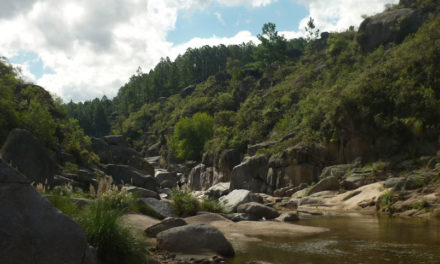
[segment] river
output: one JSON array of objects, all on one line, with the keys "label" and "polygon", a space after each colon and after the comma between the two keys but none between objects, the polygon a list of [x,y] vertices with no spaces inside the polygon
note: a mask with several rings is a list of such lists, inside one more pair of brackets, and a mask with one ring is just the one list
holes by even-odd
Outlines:
[{"label": "river", "polygon": [[264,261],[276,264],[336,264],[351,263],[374,264],[388,263],[397,264],[429,264],[440,263],[440,222],[435,220],[408,219],[372,216],[346,216],[342,217],[324,217],[302,220],[295,224],[330,228],[329,232],[307,237],[288,239],[279,239],[264,238],[264,242],[248,242],[235,245],[236,257],[226,262],[232,264],[242,264],[248,261]]}]

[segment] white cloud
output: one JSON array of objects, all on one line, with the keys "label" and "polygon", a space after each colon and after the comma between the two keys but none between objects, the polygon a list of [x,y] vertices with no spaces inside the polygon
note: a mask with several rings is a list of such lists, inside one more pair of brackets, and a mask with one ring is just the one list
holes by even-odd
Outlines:
[{"label": "white cloud", "polygon": [[219,21],[222,25],[225,25],[225,22],[222,17],[222,14],[218,12],[214,12],[214,14]]},{"label": "white cloud", "polygon": [[251,5],[249,6],[256,7],[265,6],[278,1],[276,0],[215,0],[219,3],[228,6],[239,6],[243,5],[246,6]]},{"label": "white cloud", "polygon": [[19,74],[22,79],[27,82],[35,82],[36,78],[35,77],[31,72],[30,70],[30,66],[28,62],[26,62],[22,64],[17,64],[11,63],[11,65],[15,68],[20,70],[20,74]]},{"label": "white cloud", "polygon": [[309,11],[309,16],[303,19],[300,24],[300,30],[304,30],[306,26],[310,16],[315,20],[315,24],[321,31],[340,31],[345,30],[351,25],[358,27],[362,20],[361,15],[373,15],[382,11],[383,11],[386,4],[397,4],[400,0],[298,0],[305,5]]},{"label": "white cloud", "polygon": [[[15,1],[0,1],[0,31],[3,35],[0,39],[0,55],[11,57],[23,51],[37,53],[44,65],[54,71],[36,79],[29,71],[29,64],[22,65],[23,73],[29,81],[34,79],[37,83],[67,100],[79,101],[103,96],[105,94],[110,97],[115,96],[120,86],[124,84],[140,65],[142,69],[149,70],[163,57],[175,58],[179,53],[183,53],[189,47],[200,47],[204,45],[235,44],[251,41],[259,42],[249,31],[242,31],[229,38],[213,36],[209,38],[195,38],[186,43],[175,46],[166,40],[167,33],[175,28],[178,12],[182,10],[190,13],[207,5],[212,2],[227,6],[241,6],[249,8],[262,7],[278,0],[104,0],[19,0]],[[344,29],[353,24],[359,24],[361,14],[370,14],[380,11],[386,3],[393,3],[399,0],[309,0],[298,0],[306,5],[317,24],[323,30],[335,30]],[[303,19],[299,32],[279,32],[288,38],[297,37],[302,34],[307,19]]]}]

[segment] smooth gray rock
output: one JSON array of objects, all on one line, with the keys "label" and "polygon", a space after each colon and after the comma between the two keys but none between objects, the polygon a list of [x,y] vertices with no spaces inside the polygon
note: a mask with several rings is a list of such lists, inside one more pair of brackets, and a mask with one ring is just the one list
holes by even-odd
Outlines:
[{"label": "smooth gray rock", "polygon": [[404,186],[406,179],[402,177],[391,177],[393,178],[388,178],[384,183],[384,187],[387,188],[394,188],[392,187],[400,188]]},{"label": "smooth gray rock", "polygon": [[149,206],[159,214],[163,216],[164,217],[176,217],[176,214],[174,210],[171,206],[169,202],[152,198],[140,198],[139,201]]},{"label": "smooth gray rock", "polygon": [[154,167],[150,164],[147,161],[141,154],[133,149],[124,146],[118,145],[112,145],[107,143],[104,139],[92,138],[92,148],[95,153],[99,156],[102,163],[107,164],[129,165],[131,167],[135,168],[140,171],[144,174],[154,176]]},{"label": "smooth gray rock", "polygon": [[26,177],[14,169],[10,168],[6,163],[0,160],[0,257],[1,264],[57,264],[61,263],[70,264],[94,264],[93,252],[90,251],[84,231],[79,225],[57,209],[37,192],[30,184]]},{"label": "smooth gray rock", "polygon": [[32,135],[29,131],[22,129],[13,129],[10,133],[0,151],[0,155],[6,163],[17,169],[27,177],[31,182],[47,184],[48,185],[52,185],[54,176],[56,171],[55,163],[51,158],[46,148],[41,144],[37,138]]},{"label": "smooth gray rock", "polygon": [[267,192],[268,188],[268,184],[266,183],[268,168],[268,163],[267,158],[263,155],[256,155],[258,156],[249,157],[240,164],[233,168],[231,176],[231,180],[230,187],[231,190],[240,189],[246,189],[258,193],[263,193]]},{"label": "smooth gray rock", "polygon": [[139,198],[153,198],[160,199],[160,197],[158,193],[144,188],[133,186],[123,186],[121,190],[132,194]]},{"label": "smooth gray rock", "polygon": [[230,182],[222,182],[212,186],[206,191],[206,195],[210,196],[209,197],[217,199],[221,197],[222,196],[227,195],[230,191]]},{"label": "smooth gray rock", "polygon": [[177,186],[178,178],[175,172],[171,172],[160,170],[155,172],[155,177],[158,183],[161,188],[176,188]]},{"label": "smooth gray rock", "polygon": [[234,167],[241,163],[241,156],[242,156],[240,152],[234,149],[227,149],[222,152],[218,161],[218,173],[216,178],[214,182],[229,182],[231,178],[231,174]]},{"label": "smooth gray rock", "polygon": [[221,232],[216,228],[207,224],[192,224],[188,225],[172,228],[162,232],[157,235],[157,249],[166,250],[173,252],[196,253],[206,251],[206,250],[215,252],[225,257],[233,257],[235,254],[233,247]]},{"label": "smooth gray rock", "polygon": [[191,169],[191,170],[188,177],[188,187],[192,190],[200,190],[202,189],[201,184],[201,175],[205,170],[206,166],[204,164],[200,164]]},{"label": "smooth gray rock", "polygon": [[313,186],[311,188],[308,193],[308,195],[310,195],[318,192],[330,190],[338,190],[340,189],[339,182],[336,177],[332,176],[330,176],[328,177],[323,179]]},{"label": "smooth gray rock", "polygon": [[333,176],[340,180],[355,166],[352,164],[338,164],[340,165],[335,165],[326,167],[323,169],[321,174],[319,177],[319,179],[323,179],[329,177],[329,176]]},{"label": "smooth gray rock", "polygon": [[359,173],[355,172],[348,176],[342,183],[342,187],[346,190],[352,190],[360,187],[367,184],[367,179],[370,175],[371,177],[371,172],[363,173]]},{"label": "smooth gray rock", "polygon": [[230,218],[231,220],[235,222],[246,221],[257,221],[262,219],[254,215],[243,213],[234,213]]},{"label": "smooth gray rock", "polygon": [[236,211],[238,206],[244,203],[253,202],[261,202],[262,199],[256,195],[247,190],[234,190],[227,195],[220,198],[219,201],[225,209],[234,212]]},{"label": "smooth gray rock", "polygon": [[274,220],[281,222],[292,222],[300,220],[297,213],[288,212],[290,213],[283,213],[278,217]]},{"label": "smooth gray rock", "polygon": [[405,37],[409,34],[416,32],[422,21],[420,14],[416,10],[408,8],[402,8],[400,9],[395,9],[381,13],[371,17],[366,18],[360,25],[357,38],[362,50],[368,52],[372,51],[381,45],[384,45],[391,42],[394,42],[398,44],[403,41]]},{"label": "smooth gray rock", "polygon": [[171,228],[187,225],[187,223],[181,218],[179,218],[169,217],[165,219],[161,221],[161,222],[147,228],[144,232],[145,232],[147,236],[154,237],[159,233],[163,231],[167,230]]},{"label": "smooth gray rock", "polygon": [[249,202],[251,203],[246,203],[242,204],[237,207],[237,212],[239,213],[243,213],[253,215],[259,218],[259,219],[263,218],[268,219],[273,219],[279,216],[280,214],[274,209],[270,207],[254,202]]},{"label": "smooth gray rock", "polygon": [[155,191],[158,189],[158,185],[156,179],[152,176],[144,174],[142,171],[138,170],[127,165],[122,165],[108,164],[105,169],[106,174],[110,175],[113,179],[116,184],[130,184],[135,186],[144,188],[150,190]]}]

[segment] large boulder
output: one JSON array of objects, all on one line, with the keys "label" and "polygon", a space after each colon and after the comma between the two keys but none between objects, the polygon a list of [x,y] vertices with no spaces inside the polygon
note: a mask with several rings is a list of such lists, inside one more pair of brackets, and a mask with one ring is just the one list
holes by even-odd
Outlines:
[{"label": "large boulder", "polygon": [[13,129],[10,133],[3,146],[0,152],[0,155],[5,162],[15,168],[16,168],[28,178],[31,182],[46,183],[52,185],[55,172],[56,172],[55,162],[51,159],[47,150],[29,131],[22,129]]},{"label": "large boulder", "polygon": [[352,164],[340,164],[336,165],[330,166],[324,168],[322,171],[321,176],[320,174],[319,179],[323,179],[329,177],[329,176],[333,176],[340,180],[352,169],[353,169],[354,165]]},{"label": "large boulder", "polygon": [[201,175],[204,171],[206,167],[204,164],[200,164],[191,169],[191,170],[188,177],[188,187],[193,190],[201,190],[201,186],[200,179]]},{"label": "large boulder", "polygon": [[11,168],[4,162],[0,159],[0,259],[2,264],[26,264],[30,263],[41,264],[57,264],[61,263],[70,264],[88,264],[95,263],[84,232],[78,224],[59,211],[49,202],[36,192],[36,191],[30,184],[28,179],[17,171]]},{"label": "large boulder", "polygon": [[143,172],[141,171],[126,165],[122,165],[108,164],[105,169],[106,174],[110,175],[113,179],[116,184],[129,184],[135,186],[141,187],[150,190],[155,191],[159,188],[156,179],[152,176],[143,174]]},{"label": "large boulder", "polygon": [[416,10],[409,8],[402,8],[400,9],[393,9],[365,19],[361,24],[359,28],[357,39],[363,51],[369,52],[372,51],[381,45],[384,45],[391,42],[401,43],[407,35],[416,32],[422,21],[420,14]]},{"label": "large boulder", "polygon": [[283,213],[278,217],[274,220],[281,222],[292,222],[300,220],[297,213],[290,212],[286,212],[288,213]]},{"label": "large boulder", "polygon": [[268,189],[270,193],[277,189],[283,188],[289,186],[297,187],[304,183],[309,184],[313,182],[317,182],[322,168],[327,159],[327,153],[324,147],[318,144],[297,144],[296,146],[290,147],[279,153],[272,155],[269,160],[269,168],[267,176]]},{"label": "large boulder", "polygon": [[342,187],[346,190],[352,190],[360,187],[369,183],[369,179],[372,175],[372,171],[366,172],[359,172],[355,171],[343,180],[342,185]]},{"label": "large boulder", "polygon": [[161,232],[157,236],[157,249],[167,250],[172,252],[195,253],[199,253],[207,250],[215,252],[225,257],[233,257],[235,254],[233,247],[221,232],[216,228],[207,224],[191,224],[183,226],[177,227]]},{"label": "large boulder", "polygon": [[155,177],[158,183],[161,188],[170,188],[172,189],[177,187],[177,183],[179,180],[176,173],[174,172],[170,172],[162,170],[157,170],[155,174]]},{"label": "large boulder", "polygon": [[145,174],[149,175],[154,176],[154,167],[148,163],[148,161],[138,152],[133,149],[127,147],[122,145],[118,145],[110,144],[104,139],[92,138],[92,148],[95,153],[100,157],[101,162],[107,164],[111,164],[128,165],[142,171]]},{"label": "large boulder", "polygon": [[323,179],[313,186],[311,188],[308,193],[309,195],[320,192],[329,190],[334,191],[339,190],[340,188],[339,182],[337,178],[333,176],[329,176],[329,177]]},{"label": "large boulder", "polygon": [[220,198],[219,201],[225,209],[235,212],[236,211],[238,206],[244,203],[253,202],[262,202],[262,198],[254,194],[247,190],[241,190],[234,190],[227,195]]},{"label": "large boulder", "polygon": [[263,155],[258,155],[251,157],[247,158],[240,164],[233,168],[232,173],[230,187],[231,190],[240,189],[246,189],[258,193],[265,193],[269,187],[266,182],[268,167],[268,163],[267,158]]},{"label": "large boulder", "polygon": [[192,168],[189,174],[188,181],[188,187],[193,190],[206,190],[210,188],[213,184],[214,180],[214,168],[212,167],[208,167],[204,164],[203,165],[202,163]]},{"label": "large boulder", "polygon": [[154,198],[143,198],[138,201],[148,206],[154,210],[155,212],[164,217],[176,217],[176,215],[175,211],[171,206],[169,202],[163,200],[159,200]]},{"label": "large boulder", "polygon": [[218,172],[214,180],[214,183],[223,182],[229,182],[231,178],[231,174],[234,167],[241,163],[241,153],[238,151],[234,149],[227,149],[222,152],[218,161]]},{"label": "large boulder", "polygon": [[133,186],[125,186],[120,190],[127,192],[127,193],[131,193],[137,197],[140,198],[153,198],[160,199],[160,197],[158,193],[154,191],[139,187]]},{"label": "large boulder", "polygon": [[263,218],[268,219],[273,219],[279,216],[280,214],[274,209],[265,205],[254,202],[249,202],[251,203],[246,203],[242,204],[237,207],[237,212],[239,213],[243,213],[253,215],[257,217],[259,219]]},{"label": "large boulder", "polygon": [[206,191],[206,195],[210,196],[209,197],[217,199],[221,197],[222,196],[227,195],[230,191],[230,182],[221,182],[212,186]]},{"label": "large boulder", "polygon": [[149,227],[144,231],[146,235],[152,237],[156,237],[158,233],[176,227],[187,225],[187,223],[182,218],[168,217],[161,221],[161,222]]}]

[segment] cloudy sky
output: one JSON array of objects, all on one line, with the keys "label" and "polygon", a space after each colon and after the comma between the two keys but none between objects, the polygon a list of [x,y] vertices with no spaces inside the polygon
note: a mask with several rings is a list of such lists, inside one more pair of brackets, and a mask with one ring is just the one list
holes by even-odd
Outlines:
[{"label": "cloudy sky", "polygon": [[251,41],[257,42],[255,37],[261,30],[262,25],[267,22],[274,22],[279,30],[288,38],[302,36],[307,19],[312,16],[321,31],[343,31],[351,25],[358,26],[362,19],[361,15],[370,15],[383,11],[385,4],[395,4],[399,0],[0,0],[0,55],[8,58],[11,64],[21,67],[23,78],[38,84],[61,97],[66,101],[82,101],[105,95],[111,98],[116,95],[118,90],[140,66],[144,72],[148,72],[163,57],[175,58],[189,47],[199,47],[204,45],[235,44]]}]

